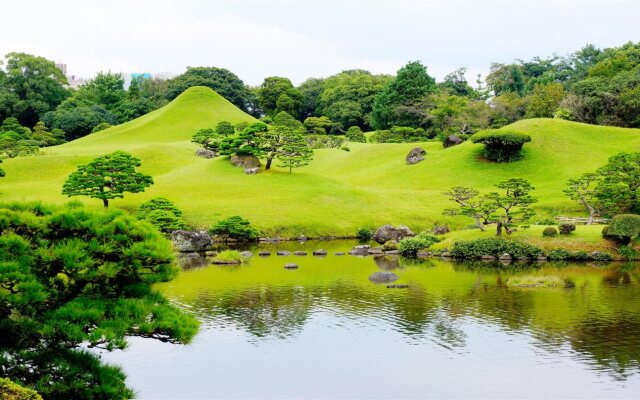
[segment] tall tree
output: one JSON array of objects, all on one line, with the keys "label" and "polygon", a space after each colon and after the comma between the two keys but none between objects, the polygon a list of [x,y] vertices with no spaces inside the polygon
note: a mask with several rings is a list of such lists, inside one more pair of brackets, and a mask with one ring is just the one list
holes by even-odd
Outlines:
[{"label": "tall tree", "polygon": [[77,171],[72,173],[67,179],[63,186],[62,194],[69,196],[87,196],[94,198],[101,199],[105,208],[109,207],[109,199],[123,198],[125,192],[134,193],[142,192],[153,183],[153,177],[137,172],[135,168],[141,165],[140,160],[121,150],[116,152],[100,157],[87,164],[79,166]]},{"label": "tall tree", "polygon": [[386,129],[394,125],[401,126],[411,126],[415,127],[421,125],[423,122],[424,115],[416,114],[412,112],[410,106],[417,103],[424,98],[427,94],[434,93],[437,89],[434,78],[427,74],[427,68],[418,61],[414,61],[408,63],[398,71],[395,79],[388,83],[384,89],[376,98],[373,109],[372,116],[372,120],[373,126],[377,129]]},{"label": "tall tree", "polygon": [[611,157],[606,165],[598,169],[597,173],[602,177],[602,181],[598,184],[595,195],[599,202],[604,212],[611,216],[616,214],[627,213],[631,213],[640,214],[640,152],[632,153],[620,153]]},{"label": "tall tree", "polygon": [[286,112],[297,118],[298,118],[302,109],[303,99],[302,94],[296,89],[288,78],[274,76],[265,78],[258,91],[258,98],[260,106],[265,113],[270,116],[274,116],[278,113],[282,111]]},{"label": "tall tree", "polygon": [[12,115],[18,118],[23,125],[32,126],[47,112],[52,110],[70,94],[63,85],[67,84],[66,78],[53,62],[45,58],[23,53],[12,52],[6,55],[6,72],[0,82],[4,86],[0,90],[0,98],[12,103]]},{"label": "tall tree", "polygon": [[320,95],[323,89],[324,79],[316,78],[309,78],[298,87],[298,90],[301,94],[303,99],[301,117],[305,118],[316,115],[316,111]]},{"label": "tall tree", "polygon": [[576,179],[570,179],[567,184],[568,188],[564,192],[570,199],[576,201],[582,205],[589,214],[587,225],[591,225],[597,212],[596,186],[599,181],[600,177],[597,173],[586,173]]}]

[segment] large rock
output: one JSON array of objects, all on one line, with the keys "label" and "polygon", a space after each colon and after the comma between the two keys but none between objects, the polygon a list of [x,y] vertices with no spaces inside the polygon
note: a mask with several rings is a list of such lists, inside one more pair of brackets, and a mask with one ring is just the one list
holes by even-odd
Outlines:
[{"label": "large rock", "polygon": [[411,231],[408,227],[402,225],[397,228],[390,225],[385,225],[381,227],[374,233],[373,238],[377,243],[383,244],[391,240],[399,241],[404,238],[409,237],[415,236],[415,233]]},{"label": "large rock", "polygon": [[237,167],[242,167],[246,169],[259,167],[261,165],[259,159],[253,155],[243,156],[233,155],[230,160],[233,165]]},{"label": "large rock", "polygon": [[245,168],[244,171],[245,174],[252,175],[258,174],[260,172],[260,168],[258,167],[253,167],[251,168]]},{"label": "large rock", "polygon": [[181,252],[204,252],[209,249],[212,243],[212,237],[205,231],[195,231],[177,230],[171,233],[171,238],[175,249]]},{"label": "large rock", "polygon": [[424,160],[426,155],[426,151],[420,147],[415,147],[407,154],[406,159],[406,163],[409,165],[416,164]]},{"label": "large rock", "polygon": [[369,250],[371,250],[371,246],[369,245],[358,245],[360,246],[356,246],[351,250],[349,252],[350,255],[355,255],[362,256],[367,255],[369,254]]},{"label": "large rock", "polygon": [[379,271],[369,276],[369,280],[374,283],[390,283],[395,281],[399,279],[399,276],[392,272],[386,271]]},{"label": "large rock", "polygon": [[450,135],[443,141],[443,145],[446,149],[447,148],[457,145],[462,144],[464,141],[460,138],[454,135]]},{"label": "large rock", "polygon": [[201,157],[208,159],[210,159],[216,157],[216,153],[213,151],[203,148],[198,148],[195,153],[196,156]]}]

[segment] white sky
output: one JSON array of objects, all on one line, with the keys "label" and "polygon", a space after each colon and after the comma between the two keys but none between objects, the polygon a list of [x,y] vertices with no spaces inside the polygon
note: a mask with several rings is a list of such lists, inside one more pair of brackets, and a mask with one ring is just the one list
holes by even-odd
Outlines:
[{"label": "white sky", "polygon": [[0,4],[0,54],[21,51],[43,56],[67,64],[69,73],[89,78],[99,71],[130,72],[165,72],[182,73],[187,66],[216,66],[230,69],[248,84],[257,85],[265,77],[275,75],[288,77],[297,84],[309,77],[328,76],[345,69],[362,68],[377,73],[392,73],[409,60],[421,60],[438,79],[460,66],[469,67],[468,80],[474,82],[476,73],[487,73],[491,61],[508,62],[517,58],[528,59],[536,55],[567,54],[590,42],[600,47],[618,46],[628,41],[640,41],[640,0],[297,0],[20,0],[14,1],[2,0]]}]

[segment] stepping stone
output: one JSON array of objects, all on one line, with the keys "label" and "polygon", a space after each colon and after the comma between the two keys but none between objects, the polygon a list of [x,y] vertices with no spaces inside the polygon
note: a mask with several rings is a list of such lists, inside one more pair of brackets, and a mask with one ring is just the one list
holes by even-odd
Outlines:
[{"label": "stepping stone", "polygon": [[307,251],[296,251],[295,250],[294,255],[299,256],[306,256],[308,254]]},{"label": "stepping stone", "polygon": [[292,263],[288,263],[284,265],[285,270],[286,269],[297,269],[299,268],[298,264]]}]

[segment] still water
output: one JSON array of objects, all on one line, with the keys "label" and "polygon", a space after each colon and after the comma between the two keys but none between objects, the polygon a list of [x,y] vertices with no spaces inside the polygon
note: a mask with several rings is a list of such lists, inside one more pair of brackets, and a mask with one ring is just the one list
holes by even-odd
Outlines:
[{"label": "still water", "polygon": [[[128,350],[102,354],[103,360],[123,366],[130,384],[142,399],[277,398],[370,398],[374,399],[431,398],[627,398],[640,398],[640,268],[631,264],[549,264],[505,270],[481,264],[456,264],[435,259],[418,262],[395,258],[336,256],[332,252],[350,250],[352,241],[278,245],[277,249],[313,250],[321,246],[329,251],[328,257],[275,256],[276,247],[262,246],[274,252],[270,257],[253,256],[249,263],[241,266],[207,266],[187,269],[174,281],[158,286],[171,300],[203,321],[201,330],[190,346],[180,346],[132,337]],[[395,283],[408,288],[388,288],[386,284],[373,284],[367,277],[382,269],[400,276]],[[554,287],[516,286],[537,281],[539,277],[558,284]],[[298,270],[287,270],[282,267],[290,261],[300,264]]]}]

